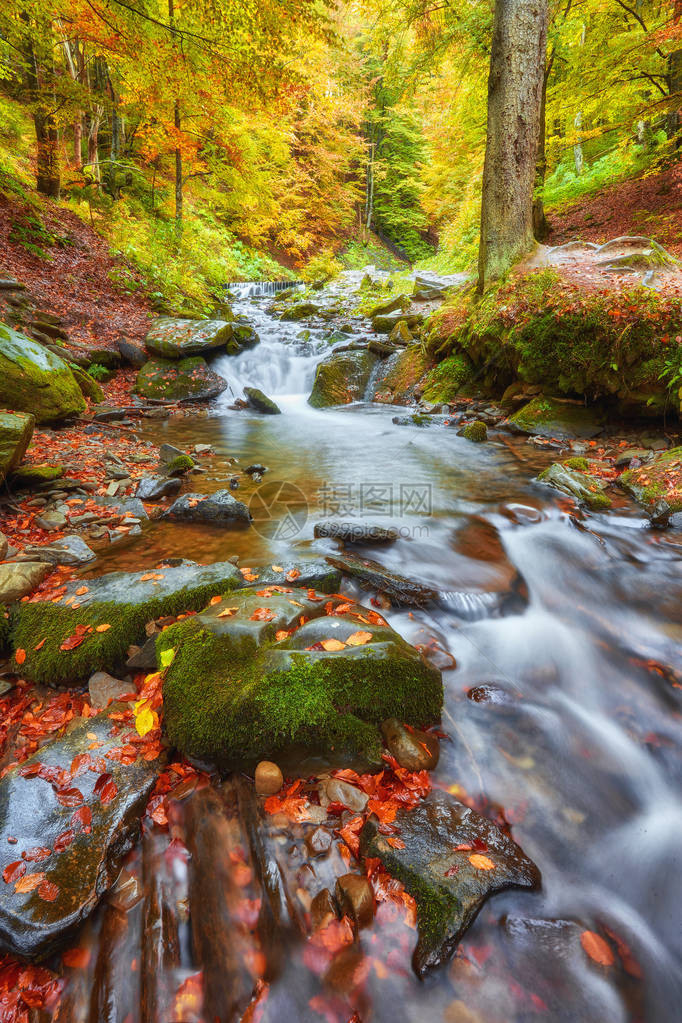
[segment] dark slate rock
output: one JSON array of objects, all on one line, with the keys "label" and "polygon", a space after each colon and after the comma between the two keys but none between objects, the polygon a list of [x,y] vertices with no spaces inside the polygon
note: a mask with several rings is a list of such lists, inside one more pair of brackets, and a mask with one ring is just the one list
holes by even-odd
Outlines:
[{"label": "dark slate rock", "polygon": [[491,821],[444,793],[433,793],[412,811],[399,811],[395,820],[404,849],[395,849],[379,831],[379,820],[370,816],[361,833],[361,852],[366,857],[378,857],[390,873],[402,882],[417,902],[418,940],[413,956],[413,968],[419,977],[449,959],[483,903],[491,894],[512,887],[538,888],[540,881],[539,870],[514,841],[505,834]]},{"label": "dark slate rock", "polygon": [[[3,851],[2,868],[22,858],[22,854],[39,847],[51,850],[44,860],[28,862],[24,876],[34,873],[45,873],[45,880],[59,889],[53,902],[41,898],[40,889],[18,894],[13,883],[0,884],[0,943],[5,951],[31,959],[43,958],[65,942],[92,911],[117,876],[119,863],[139,834],[139,819],[162,765],[160,758],[149,762],[139,756],[133,764],[124,766],[106,759],[107,769],[118,791],[105,806],[94,789],[100,776],[86,769],[71,780],[70,767],[75,756],[90,752],[94,740],[100,742],[95,755],[105,758],[108,751],[125,743],[125,732],[112,733],[112,722],[105,712],[94,718],[76,718],[64,735],[48,743],[20,768],[14,768],[0,782],[0,847]],[[65,773],[53,784],[41,777],[26,777],[24,772],[34,764]],[[91,833],[85,834],[82,825],[73,821],[73,813],[82,804],[92,812]],[[72,805],[63,806],[57,798],[57,789],[77,789]],[[72,830],[76,833],[72,842],[62,852],[54,849],[57,838]],[[126,705],[114,705],[119,713]],[[18,839],[9,845],[9,837]]]},{"label": "dark slate rock", "polygon": [[115,507],[122,516],[128,516],[145,520],[149,518],[142,502],[139,498],[117,498],[105,496],[97,496],[97,504]]},{"label": "dark slate rock", "polygon": [[136,497],[142,500],[151,501],[158,501],[165,497],[174,495],[180,490],[182,483],[180,479],[164,476],[145,475],[140,479],[136,492]]},{"label": "dark slate rock", "polygon": [[388,544],[396,541],[400,535],[395,528],[385,528],[369,523],[358,521],[339,521],[329,520],[316,523],[314,527],[314,537],[319,538],[329,538],[360,545]]},{"label": "dark slate rock", "polygon": [[123,360],[133,367],[140,368],[148,359],[148,354],[142,344],[126,339],[119,339],[117,343],[118,350]]},{"label": "dark slate rock", "polygon": [[47,545],[42,546],[34,545],[28,545],[23,552],[33,560],[45,562],[56,565],[82,565],[95,560],[97,556],[79,535],[68,535]]},{"label": "dark slate rock", "polygon": [[317,559],[303,562],[293,562],[281,561],[277,566],[283,570],[276,573],[270,565],[263,568],[254,568],[253,572],[258,578],[252,582],[247,581],[247,585],[260,589],[265,586],[279,585],[312,588],[324,593],[333,593],[338,592],[341,582],[341,573],[324,560]]},{"label": "dark slate rock", "polygon": [[233,525],[233,524],[250,525],[251,516],[246,505],[235,499],[226,489],[210,495],[188,493],[177,499],[162,517],[178,520]]},{"label": "dark slate rock", "polygon": [[363,588],[375,589],[386,594],[398,604],[410,606],[422,606],[438,599],[438,592],[427,585],[393,572],[375,561],[350,553],[341,553],[325,558],[328,562],[343,573],[359,580]]}]

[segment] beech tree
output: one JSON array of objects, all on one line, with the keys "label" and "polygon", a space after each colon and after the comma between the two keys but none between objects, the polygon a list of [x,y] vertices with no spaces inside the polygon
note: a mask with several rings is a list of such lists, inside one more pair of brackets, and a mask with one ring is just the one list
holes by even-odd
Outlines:
[{"label": "beech tree", "polygon": [[547,0],[496,0],[488,84],[487,135],[484,167],[479,254],[479,291],[489,282],[502,276],[513,263],[532,249],[534,244],[532,200],[535,178],[546,49],[548,12]]}]

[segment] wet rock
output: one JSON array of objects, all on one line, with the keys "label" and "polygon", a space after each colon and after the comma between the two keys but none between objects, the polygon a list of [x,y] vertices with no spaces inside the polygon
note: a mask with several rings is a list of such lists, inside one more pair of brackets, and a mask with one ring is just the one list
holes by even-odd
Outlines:
[{"label": "wet rock", "polygon": [[88,687],[91,705],[99,709],[106,708],[110,702],[119,700],[123,696],[137,691],[133,682],[126,682],[116,678],[106,672],[100,672],[93,673],[88,682]]},{"label": "wet rock", "polygon": [[65,361],[31,339],[0,324],[0,404],[11,409],[31,413],[38,423],[62,419],[81,414],[85,409],[85,402],[71,370]]},{"label": "wet rock", "polygon": [[279,792],[282,787],[284,781],[282,772],[278,765],[270,761],[260,761],[257,766],[255,772],[255,789],[258,794],[265,795],[271,795]]},{"label": "wet rock", "polygon": [[459,432],[467,440],[477,443],[483,442],[487,440],[487,425],[483,422],[478,420],[468,424]]},{"label": "wet rock", "polygon": [[369,800],[368,795],[360,789],[350,783],[334,778],[327,778],[320,781],[318,788],[321,805],[325,807],[332,803],[340,804],[346,807],[354,813],[363,813]]},{"label": "wet rock", "polygon": [[352,919],[359,929],[370,925],[374,917],[375,909],[374,897],[371,885],[365,876],[349,873],[338,877],[335,888],[335,894],[341,913]]},{"label": "wet rock", "polygon": [[[283,582],[280,574],[277,587],[269,591],[261,580],[165,630],[157,637],[157,656],[170,649],[175,651],[164,682],[165,725],[173,745],[187,754],[229,766],[265,759],[277,760],[296,749],[338,755],[347,752],[377,764],[382,757],[377,724],[391,715],[418,726],[439,719],[442,696],[441,676],[373,611],[337,597],[331,603],[343,609],[341,614],[327,614],[328,598],[310,588],[298,589]],[[364,803],[363,793],[355,789],[351,797]],[[332,789],[341,797],[340,781],[334,780]]]},{"label": "wet rock", "polygon": [[314,830],[308,832],[305,839],[306,845],[309,855],[313,858],[325,855],[330,850],[332,843],[332,836],[329,830],[321,826],[317,826]]},{"label": "wet rock", "polygon": [[386,334],[390,334],[397,325],[402,322],[412,331],[422,323],[424,318],[421,313],[409,313],[397,311],[392,313],[377,315],[372,320],[372,327],[376,333]]},{"label": "wet rock", "polygon": [[651,458],[651,451],[645,448],[627,448],[617,454],[614,460],[615,467],[621,469],[627,467],[634,461],[641,463],[647,461]]},{"label": "wet rock", "polygon": [[387,528],[367,523],[352,521],[339,521],[329,520],[316,523],[314,527],[314,537],[319,538],[330,538],[360,545],[388,544],[396,541],[400,537],[397,529]]},{"label": "wet rock", "polygon": [[17,468],[12,474],[11,481],[13,486],[24,489],[41,489],[63,476],[63,468],[59,466],[54,466],[43,464],[25,464]]},{"label": "wet rock", "polygon": [[572,437],[590,439],[596,436],[602,431],[603,419],[595,409],[567,403],[555,399],[537,396],[509,417],[508,423],[519,432],[530,435],[560,438]]},{"label": "wet rock", "polygon": [[156,651],[156,639],[154,635],[147,638],[142,646],[135,645],[131,645],[128,650],[129,655],[126,661],[125,667],[130,672],[137,672],[141,671],[150,672],[155,670],[157,666]]},{"label": "wet rock", "polygon": [[232,338],[228,341],[225,352],[229,355],[237,355],[244,351],[254,347],[260,342],[260,337],[252,327],[246,324],[232,323]]},{"label": "wet rock", "polygon": [[159,458],[164,463],[169,464],[177,458],[185,456],[186,452],[168,443],[163,443],[159,449]]},{"label": "wet rock", "polygon": [[611,500],[604,491],[604,485],[597,479],[575,469],[571,469],[560,463],[555,463],[538,475],[538,480],[572,497],[592,510],[596,511],[605,510],[611,507]]},{"label": "wet rock", "polygon": [[312,391],[307,403],[316,408],[324,408],[335,405],[343,405],[364,399],[371,374],[379,357],[366,350],[341,353],[335,352],[318,364]]},{"label": "wet rock", "polygon": [[[133,764],[123,765],[106,757],[109,751],[123,744],[120,728],[114,728],[107,712],[92,718],[76,718],[62,736],[46,744],[19,768],[14,768],[0,782],[0,846],[4,851],[3,867],[13,860],[21,862],[22,854],[40,848],[49,853],[43,860],[31,860],[17,870],[24,881],[30,874],[45,874],[40,885],[24,893],[9,882],[0,886],[0,941],[6,951],[31,959],[41,958],[63,944],[95,907],[118,873],[119,863],[139,833],[139,819],[162,765],[160,758],[149,761],[139,755]],[[102,787],[102,773],[85,769],[72,777],[71,772],[74,756],[89,755],[93,741],[98,742],[97,757],[105,758],[106,772],[111,778],[111,786]],[[91,825],[86,827],[74,813],[82,807],[90,811]],[[41,775],[27,776],[34,764]],[[124,710],[126,705],[116,705],[117,712]],[[9,836],[18,840],[8,846]]]},{"label": "wet rock", "polygon": [[671,517],[682,511],[682,471],[679,467],[682,463],[682,447],[677,447],[658,453],[646,465],[630,469],[621,474],[618,482],[625,492],[640,504],[650,518],[658,524],[664,524],[670,521]]},{"label": "wet rock", "polygon": [[312,318],[320,312],[320,306],[310,302],[299,302],[284,311],[280,318],[283,321],[292,321],[296,322],[305,319]]},{"label": "wet rock", "polygon": [[401,294],[394,298],[385,301],[374,306],[367,314],[369,319],[382,315],[386,315],[398,311],[403,312],[408,309],[411,303],[410,299],[407,295]]},{"label": "wet rock", "polygon": [[244,469],[244,472],[249,475],[262,475],[268,471],[268,467],[262,464],[251,464]]},{"label": "wet rock", "polygon": [[135,368],[140,368],[148,359],[148,354],[142,344],[129,339],[118,339],[117,344],[118,350],[122,358],[126,363]]},{"label": "wet rock", "polygon": [[158,358],[149,361],[138,372],[134,391],[144,398],[169,401],[198,401],[209,400],[216,397],[226,389],[227,382],[210,368],[202,357],[196,356],[175,361]]},{"label": "wet rock", "polygon": [[96,559],[96,555],[80,536],[74,535],[68,535],[47,545],[40,546],[28,544],[25,548],[23,553],[33,560],[48,563],[54,565],[79,565],[86,564]]},{"label": "wet rock", "polygon": [[113,507],[121,516],[126,517],[144,520],[148,519],[148,514],[141,500],[137,498],[130,498],[112,497],[106,496],[98,496],[97,503],[103,505]]},{"label": "wet rock", "polygon": [[205,522],[220,525],[235,525],[248,526],[251,521],[251,516],[246,505],[236,499],[226,490],[220,490],[211,495],[192,493],[185,494],[174,501],[170,508],[165,512],[163,517],[178,520],[194,522]]},{"label": "wet rock", "polygon": [[394,717],[382,722],[381,729],[389,752],[396,760],[400,766],[410,771],[433,770],[438,763],[440,750],[438,738],[434,735],[413,728],[408,729]]},{"label": "wet rock", "polygon": [[538,888],[540,881],[539,871],[518,845],[489,820],[444,793],[432,793],[412,811],[398,811],[395,823],[406,848],[394,849],[380,832],[378,819],[372,815],[361,831],[360,845],[363,856],[378,857],[390,873],[404,884],[417,903],[419,937],[413,956],[413,967],[419,977],[449,959],[484,901],[492,894],[512,886]]},{"label": "wet rock", "polygon": [[311,903],[311,921],[313,929],[316,930],[324,928],[334,920],[338,919],[338,913],[336,903],[329,889],[325,888],[316,894]]},{"label": "wet rock", "polygon": [[0,561],[3,561],[8,555],[9,547],[9,543],[5,534],[0,532]]},{"label": "wet rock", "polygon": [[258,589],[268,586],[278,585],[287,587],[292,586],[304,588],[311,588],[323,593],[334,593],[338,591],[341,583],[341,575],[339,571],[328,564],[325,560],[316,559],[308,561],[292,562],[283,561],[276,567],[282,570],[277,572],[270,565],[252,570],[255,580],[245,580],[247,586]]},{"label": "wet rock", "polygon": [[29,445],[33,432],[35,420],[33,415],[26,413],[16,413],[0,411],[0,483],[4,480],[6,476],[18,467]]},{"label": "wet rock", "polygon": [[414,340],[412,333],[404,320],[401,320],[394,326],[389,335],[389,342],[394,345],[406,346]]},{"label": "wet rock", "polygon": [[29,595],[52,570],[51,566],[44,562],[22,562],[16,563],[0,564],[0,604],[9,604],[19,600],[23,597]]},{"label": "wet rock", "polygon": [[225,346],[232,337],[233,329],[231,324],[222,320],[209,320],[177,319],[162,317],[155,321],[145,340],[146,347],[153,355],[168,359],[184,359],[188,356],[199,355]]},{"label": "wet rock", "polygon": [[185,454],[177,455],[173,460],[165,464],[165,471],[168,477],[179,477],[184,475],[190,471],[196,468],[196,464],[190,456]]},{"label": "wet rock", "polygon": [[258,411],[265,414],[281,414],[281,410],[274,401],[264,394],[261,390],[251,387],[245,387],[244,393],[248,401],[249,405]]},{"label": "wet rock", "polygon": [[[72,685],[86,680],[97,670],[112,671],[125,660],[127,647],[144,639],[146,622],[159,617],[202,608],[213,595],[227,593],[241,584],[241,576],[233,564],[227,561],[203,567],[190,562],[174,566],[133,573],[121,572],[110,573],[87,581],[73,580],[66,584],[64,595],[57,600],[18,604],[12,616],[12,637],[14,645],[30,652],[21,670],[27,679],[50,685]],[[60,650],[62,642],[77,634],[78,627],[90,629],[83,640],[71,650]],[[50,571],[50,565],[40,564],[31,588]],[[0,566],[0,579],[5,568],[26,572],[27,564]],[[46,639],[44,645],[35,652],[36,636]],[[97,632],[102,624],[110,627]]]},{"label": "wet rock", "polygon": [[344,553],[327,556],[326,560],[343,573],[359,580],[362,586],[367,589],[374,589],[385,594],[398,604],[409,606],[422,606],[438,599],[438,592],[427,585],[392,572],[377,562],[351,553]]},{"label": "wet rock", "polygon": [[418,344],[410,344],[385,360],[372,375],[372,401],[400,405],[412,405],[420,392],[421,382],[431,365],[432,359]]},{"label": "wet rock", "polygon": [[162,477],[160,476],[144,475],[140,480],[138,484],[135,496],[144,501],[159,501],[166,497],[174,495],[180,490],[182,483],[180,479],[166,476]]}]

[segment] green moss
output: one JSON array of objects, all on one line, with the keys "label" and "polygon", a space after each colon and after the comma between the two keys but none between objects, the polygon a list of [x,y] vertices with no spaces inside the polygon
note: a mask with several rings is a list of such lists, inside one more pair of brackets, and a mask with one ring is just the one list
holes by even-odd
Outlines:
[{"label": "green moss", "polygon": [[157,358],[150,360],[141,367],[136,378],[135,392],[146,398],[168,400],[199,399],[219,393],[227,385],[209,367],[201,355],[175,360]]},{"label": "green moss", "polygon": [[366,387],[377,357],[366,350],[333,354],[318,365],[312,391],[307,403],[316,408],[324,408],[334,405],[347,404],[364,398]]},{"label": "green moss", "polygon": [[18,467],[12,474],[12,480],[15,485],[28,487],[55,480],[59,478],[63,475],[63,468],[59,466],[54,466],[42,464],[26,464]]},{"label": "green moss", "polygon": [[[147,622],[163,615],[171,615],[191,610],[200,610],[217,590],[217,585],[213,582],[196,587],[189,586],[176,592],[138,603],[121,603],[116,601],[94,602],[75,609],[44,602],[22,603],[13,606],[11,617],[11,636],[13,647],[27,650],[27,658],[22,670],[26,678],[37,683],[51,685],[71,685],[83,682],[94,672],[100,670],[112,671],[125,660],[128,647],[145,639],[144,627]],[[84,642],[72,650],[64,651],[60,649],[63,642],[75,633],[78,625],[91,625],[93,629]],[[227,578],[220,588],[228,593],[236,584]],[[109,629],[101,633],[96,631],[96,625],[109,624]],[[38,652],[33,648],[44,638],[44,643]]]},{"label": "green moss", "polygon": [[637,468],[627,470],[621,474],[619,481],[625,490],[646,508],[652,507],[663,502],[670,513],[682,511],[682,471],[679,467],[682,463],[682,447],[676,447],[656,455],[653,461]]},{"label": "green moss", "polygon": [[586,472],[589,467],[588,461],[584,457],[574,456],[564,461],[563,464],[568,468]]},{"label": "green moss", "polygon": [[0,411],[0,482],[13,470],[17,468],[27,449],[34,430],[35,420],[33,416],[25,413],[13,413]]},{"label": "green moss", "polygon": [[463,386],[471,377],[473,370],[470,360],[463,353],[456,353],[445,359],[430,370],[426,377],[422,393],[422,400],[432,404],[438,404],[449,403],[455,400],[460,393]]},{"label": "green moss", "polygon": [[242,637],[237,644],[227,635],[217,635],[192,618],[166,629],[157,639],[157,654],[170,649],[177,651],[164,683],[165,722],[170,740],[185,753],[229,765],[280,754],[297,745],[313,752],[358,754],[374,764],[380,761],[379,723],[390,715],[415,725],[439,720],[442,701],[442,685],[439,674],[416,657],[412,668],[406,658],[396,661],[364,648],[359,656],[329,654],[322,652],[285,650],[278,644],[267,644],[257,650],[252,639]]},{"label": "green moss", "polygon": [[9,609],[3,604],[0,604],[0,655],[5,655],[8,651],[10,647],[10,634],[11,630]]},{"label": "green moss", "polygon": [[84,412],[85,404],[75,378],[66,362],[36,342],[0,324],[0,403],[15,410],[30,412],[39,423],[66,418]]},{"label": "green moss", "polygon": [[173,476],[180,475],[194,468],[195,464],[192,458],[188,454],[183,454],[175,457],[168,463],[165,470],[168,476]]},{"label": "green moss", "polygon": [[413,344],[402,351],[388,359],[384,364],[385,370],[379,378],[373,400],[379,402],[385,402],[393,404],[405,402],[413,396],[416,388],[431,364],[431,359],[418,344]]},{"label": "green moss", "polygon": [[101,403],[104,399],[104,393],[99,383],[87,372],[80,367],[72,365],[71,370],[83,395],[96,403]]},{"label": "green moss", "polygon": [[466,425],[462,432],[464,438],[475,443],[480,443],[487,440],[487,428],[486,424],[480,421],[476,421]]}]

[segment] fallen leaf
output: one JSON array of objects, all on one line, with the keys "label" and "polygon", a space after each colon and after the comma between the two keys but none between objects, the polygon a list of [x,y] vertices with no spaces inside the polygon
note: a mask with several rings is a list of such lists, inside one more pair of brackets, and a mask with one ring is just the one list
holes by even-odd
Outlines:
[{"label": "fallen leaf", "polygon": [[27,874],[20,878],[15,885],[15,892],[20,893],[27,893],[36,889],[44,880],[46,876],[44,872],[36,872],[38,873]]},{"label": "fallen leaf", "polygon": [[44,645],[46,643],[47,637],[44,637],[34,648],[35,652],[39,651]]},{"label": "fallen leaf", "polygon": [[112,626],[108,623],[104,623],[97,626],[95,630],[98,633],[103,633],[109,630]]},{"label": "fallen leaf", "polygon": [[287,630],[277,630],[275,637],[278,642],[286,639],[290,636]]},{"label": "fallen leaf", "polygon": [[26,651],[22,648],[18,648],[15,652],[15,659],[16,663],[20,665],[24,663],[26,659]]},{"label": "fallen leaf", "polygon": [[51,902],[55,901],[59,894],[59,889],[57,885],[47,880],[43,880],[38,889],[38,895],[42,900]]},{"label": "fallen leaf", "polygon": [[494,870],[496,867],[495,863],[487,856],[477,853],[473,853],[468,857],[469,861],[476,869],[483,870]]},{"label": "fallen leaf", "polygon": [[590,930],[586,930],[581,933],[580,940],[583,949],[590,958],[599,965],[607,967],[613,965],[615,960],[613,952],[609,944],[598,934]]},{"label": "fallen leaf", "polygon": [[229,607],[224,609],[216,615],[218,618],[222,618],[234,616],[238,612],[239,608],[237,607]]},{"label": "fallen leaf", "polygon": [[334,638],[320,640],[320,645],[325,651],[334,652],[345,649],[346,644]]},{"label": "fallen leaf", "polygon": [[72,829],[68,829],[58,835],[54,842],[54,846],[53,846],[55,853],[59,853],[63,851],[72,843],[75,838],[75,831]]},{"label": "fallen leaf", "polygon": [[290,570],[290,571],[286,573],[286,579],[291,582],[300,577],[301,573],[298,569],[295,568]]},{"label": "fallen leaf", "polygon": [[354,633],[346,639],[346,644],[349,646],[357,646],[364,645],[372,639],[372,635],[370,632],[359,630]]},{"label": "fallen leaf", "polygon": [[58,801],[61,805],[69,807],[77,806],[83,802],[83,794],[76,788],[58,789],[55,794]]},{"label": "fallen leaf", "polygon": [[83,805],[74,812],[71,817],[71,823],[74,827],[79,826],[83,832],[88,835],[91,831],[92,815],[90,807]]},{"label": "fallen leaf", "polygon": [[396,849],[405,849],[405,842],[399,838],[390,836],[386,836],[386,840],[389,845]]},{"label": "fallen leaf", "polygon": [[208,606],[212,606],[217,604],[221,602],[222,598],[220,595],[214,595],[211,599]]},{"label": "fallen leaf", "polygon": [[269,622],[276,618],[276,614],[270,608],[257,608],[250,617],[250,620]]},{"label": "fallen leaf", "polygon": [[23,876],[26,872],[26,864],[22,859],[9,864],[4,868],[2,876],[5,883],[9,884],[13,883]]},{"label": "fallen leaf", "polygon": [[28,862],[40,862],[51,855],[51,849],[47,847],[34,847],[22,853],[22,858]]},{"label": "fallen leaf", "polygon": [[284,570],[281,566],[273,564],[271,567],[274,572],[280,573]]},{"label": "fallen leaf", "polygon": [[77,589],[76,588],[75,595],[80,596],[85,594],[89,591],[87,586],[82,586]]}]

